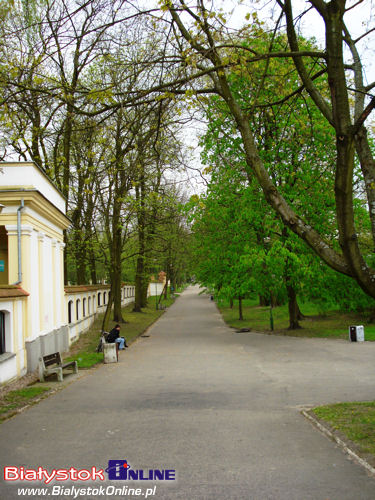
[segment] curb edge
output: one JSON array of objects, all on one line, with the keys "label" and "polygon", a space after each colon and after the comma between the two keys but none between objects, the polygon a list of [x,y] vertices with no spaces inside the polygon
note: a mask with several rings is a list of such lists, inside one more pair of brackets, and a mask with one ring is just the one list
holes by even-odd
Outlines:
[{"label": "curb edge", "polygon": [[347,454],[357,463],[366,469],[367,472],[373,476],[375,476],[375,468],[370,465],[366,460],[362,458],[349,447],[347,443],[346,443],[327,428],[319,422],[316,418],[309,414],[307,410],[301,410],[302,415],[306,418],[323,434],[327,437],[332,440]]}]

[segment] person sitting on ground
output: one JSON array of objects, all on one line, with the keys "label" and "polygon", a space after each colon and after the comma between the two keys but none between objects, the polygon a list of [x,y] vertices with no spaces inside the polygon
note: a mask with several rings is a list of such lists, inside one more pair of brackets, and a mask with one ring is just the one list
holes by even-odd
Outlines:
[{"label": "person sitting on ground", "polygon": [[120,328],[121,328],[119,324],[117,324],[110,332],[107,337],[106,340],[107,343],[115,343],[115,342],[119,344],[119,349],[122,350],[128,347],[126,340],[124,337],[120,337]]}]

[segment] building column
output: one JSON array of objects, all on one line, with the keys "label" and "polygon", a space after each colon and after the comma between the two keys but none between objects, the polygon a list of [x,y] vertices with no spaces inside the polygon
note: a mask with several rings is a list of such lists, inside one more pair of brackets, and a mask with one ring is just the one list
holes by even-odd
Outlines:
[{"label": "building column", "polygon": [[[59,262],[60,285],[62,290],[61,297],[61,306],[60,312],[61,310],[60,318],[62,325],[68,324],[67,309],[67,305],[65,297],[64,282],[65,284],[64,273],[64,253],[65,243],[61,242],[58,242],[59,254],[58,256]],[[73,308],[72,310],[72,318],[73,316]]]},{"label": "building column", "polygon": [[52,316],[53,328],[61,325],[57,325],[58,321],[57,301],[58,299],[57,295],[61,294],[59,281],[60,279],[59,267],[60,261],[56,258],[57,244],[57,240],[53,239],[51,243],[52,263],[52,276],[53,298],[53,312]]},{"label": "building column", "polygon": [[39,324],[40,332],[44,331],[44,267],[43,263],[44,259],[44,241],[45,235],[42,233],[38,233],[38,254],[39,260],[38,264],[39,282]]}]

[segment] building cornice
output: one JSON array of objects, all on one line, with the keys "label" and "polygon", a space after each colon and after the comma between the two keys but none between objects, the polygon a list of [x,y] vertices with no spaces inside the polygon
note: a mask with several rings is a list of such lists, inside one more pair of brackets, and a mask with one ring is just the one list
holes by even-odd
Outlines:
[{"label": "building cornice", "polygon": [[[67,229],[71,224],[70,219],[46,198],[45,196],[35,189],[17,190],[0,189],[0,199],[3,204],[10,204],[17,207],[22,198],[24,201],[26,209],[28,206],[36,211],[41,216],[63,229]],[[0,219],[13,215],[8,212],[3,212],[2,216],[0,216]]]}]

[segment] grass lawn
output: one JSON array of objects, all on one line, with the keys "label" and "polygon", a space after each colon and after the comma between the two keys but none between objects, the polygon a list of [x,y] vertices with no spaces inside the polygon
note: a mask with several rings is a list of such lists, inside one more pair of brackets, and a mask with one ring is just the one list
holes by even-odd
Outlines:
[{"label": "grass lawn", "polygon": [[10,416],[15,413],[17,409],[22,407],[36,399],[44,393],[50,390],[50,387],[47,386],[43,387],[31,387],[33,386],[21,389],[8,392],[3,398],[0,402],[0,421]]},{"label": "grass lawn", "polygon": [[[99,343],[103,314],[100,313],[88,331],[82,334],[76,342],[71,345],[69,357],[64,357],[65,361],[77,360],[79,368],[89,368],[94,365],[103,361],[103,353],[97,353],[96,349]],[[164,310],[156,310],[156,297],[150,297],[148,303],[148,307],[144,308],[142,313],[136,313],[132,312],[133,304],[129,304],[122,309],[123,313],[123,317],[126,323],[122,324],[120,335],[125,337],[129,344],[140,335],[163,314]],[[173,303],[175,299],[168,298],[162,300],[162,305],[167,307]],[[110,330],[115,326],[116,322],[110,321],[108,330]]]},{"label": "grass lawn", "polygon": [[[351,325],[363,325],[365,328],[365,340],[375,341],[375,324],[368,324],[368,314],[352,313],[345,313],[337,311],[328,311],[322,314],[314,303],[300,304],[300,310],[307,317],[299,322],[303,329],[297,330],[288,330],[288,306],[286,305],[273,308],[274,328],[274,334],[304,337],[323,337],[348,339],[348,327]],[[235,301],[232,310],[227,301],[219,301],[218,306],[226,323],[230,326],[237,328],[249,328],[252,330],[271,333],[270,324],[270,307],[258,307],[256,299],[245,299],[243,302],[243,311],[244,321],[238,320],[238,301]]]},{"label": "grass lawn", "polygon": [[369,454],[374,456],[370,462],[375,466],[375,402],[350,402],[324,406],[313,409],[312,412],[320,419],[328,423],[333,430],[342,433],[356,445],[357,451],[361,454]]}]

